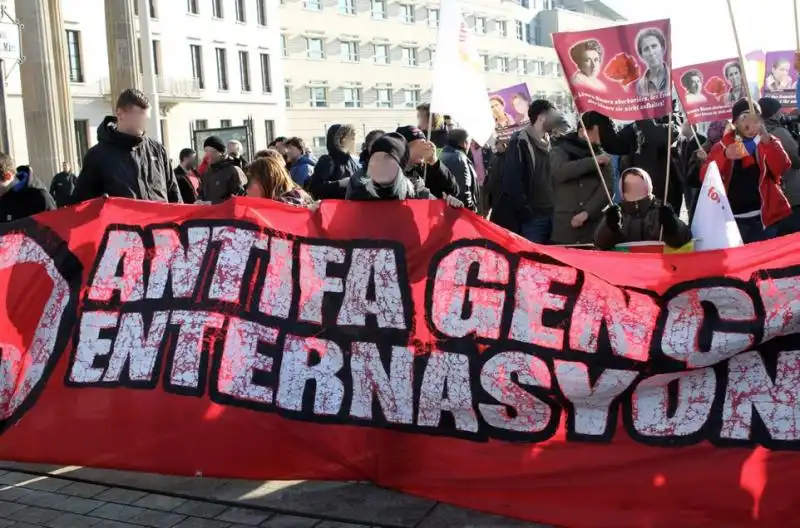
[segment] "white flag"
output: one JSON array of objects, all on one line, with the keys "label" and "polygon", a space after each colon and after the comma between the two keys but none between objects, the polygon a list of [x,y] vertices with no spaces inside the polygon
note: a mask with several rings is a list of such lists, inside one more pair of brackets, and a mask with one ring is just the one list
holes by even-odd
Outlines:
[{"label": "white flag", "polygon": [[484,145],[488,142],[494,131],[494,120],[491,113],[487,89],[483,73],[483,64],[478,54],[473,37],[467,27],[458,0],[441,0],[440,11],[440,24],[438,32],[436,55],[434,61],[431,112],[449,115],[465,129],[476,143]]},{"label": "white flag", "polygon": [[692,233],[695,240],[694,247],[695,251],[732,248],[742,246],[743,241],[731,209],[718,167],[713,161],[708,168],[701,189],[691,227]]}]

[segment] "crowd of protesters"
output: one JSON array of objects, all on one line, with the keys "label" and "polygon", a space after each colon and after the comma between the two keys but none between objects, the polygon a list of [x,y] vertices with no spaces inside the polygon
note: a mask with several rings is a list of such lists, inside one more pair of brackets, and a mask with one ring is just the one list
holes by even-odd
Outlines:
[{"label": "crowd of protesters", "polygon": [[27,167],[15,167],[11,157],[0,153],[0,219],[11,221],[47,210],[105,196],[188,204],[217,204],[238,195],[276,200],[299,207],[315,208],[321,200],[443,200],[452,207],[464,207],[538,244],[589,245],[608,250],[620,243],[663,239],[668,246],[679,247],[691,241],[691,232],[678,213],[685,207],[691,219],[709,162],[718,164],[734,215],[745,242],[759,241],[800,230],[800,153],[794,137],[782,125],[781,103],[768,97],[751,106],[745,99],[732,104],[731,120],[711,123],[704,138],[690,124],[668,119],[642,120],[618,128],[610,118],[595,112],[585,112],[572,131],[551,101],[537,100],[530,103],[527,127],[483,149],[447,117],[430,113],[428,104],[417,107],[417,125],[401,126],[394,131],[372,130],[358,149],[354,125],[334,124],[327,131],[327,153],[316,160],[300,137],[279,137],[249,160],[243,158],[241,143],[208,136],[200,153],[183,148],[174,170],[163,144],[144,134],[150,103],[142,92],[129,88],[118,97],[115,114],[104,119],[97,132],[98,143],[87,152],[78,177],[67,163],[53,179],[49,193]]}]

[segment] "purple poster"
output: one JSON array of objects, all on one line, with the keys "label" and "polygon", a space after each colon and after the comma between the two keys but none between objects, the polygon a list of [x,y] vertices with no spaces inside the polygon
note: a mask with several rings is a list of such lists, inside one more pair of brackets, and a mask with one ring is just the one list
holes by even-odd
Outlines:
[{"label": "purple poster", "polygon": [[794,65],[794,50],[786,51],[774,51],[766,53],[766,57],[764,73],[763,95],[766,97],[771,97],[779,100],[783,106],[795,108],[796,104],[796,86],[798,75]]},{"label": "purple poster", "polygon": [[527,126],[529,122],[527,114],[531,99],[527,84],[520,84],[489,92],[489,103],[495,122],[496,135],[498,139],[505,139],[509,137],[515,132]]}]

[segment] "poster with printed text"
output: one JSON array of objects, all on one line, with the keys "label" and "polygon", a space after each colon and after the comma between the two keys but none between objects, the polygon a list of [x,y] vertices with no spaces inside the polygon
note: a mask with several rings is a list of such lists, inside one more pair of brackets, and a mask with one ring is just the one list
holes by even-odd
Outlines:
[{"label": "poster with printed text", "polygon": [[495,123],[495,133],[498,139],[507,139],[515,132],[524,128],[529,123],[528,110],[531,100],[529,89],[525,83],[515,85],[489,92],[489,103]]},{"label": "poster with printed text", "polygon": [[730,119],[732,106],[736,101],[745,96],[744,82],[741,64],[738,59],[731,58],[681,67],[673,69],[675,87],[682,106],[689,122],[694,125],[701,123]]},{"label": "poster with printed text", "polygon": [[618,120],[633,120],[663,117],[671,111],[671,55],[670,20],[657,20],[646,22],[578,32],[557,33],[553,35],[554,45],[579,112],[594,110]]},{"label": "poster with printed text", "polygon": [[794,108],[797,102],[796,93],[796,89],[798,74],[794,64],[794,50],[766,52],[765,61],[763,91],[763,96],[774,98],[780,101],[783,106]]}]

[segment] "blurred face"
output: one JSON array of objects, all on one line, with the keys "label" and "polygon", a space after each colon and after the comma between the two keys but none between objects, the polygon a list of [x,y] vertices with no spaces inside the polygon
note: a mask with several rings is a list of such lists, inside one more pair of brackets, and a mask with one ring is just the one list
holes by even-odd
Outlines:
[{"label": "blurred face", "polygon": [[287,148],[283,142],[279,142],[275,144],[273,148],[279,152],[281,153],[281,155],[285,156],[287,152]]},{"label": "blurred face", "polygon": [[356,143],[355,138],[355,134],[347,136],[342,139],[342,149],[347,152],[351,153],[355,152]]},{"label": "blurred face", "polygon": [[136,106],[131,106],[127,108],[119,108],[116,110],[117,124],[118,131],[131,135],[140,136],[144,135],[146,123],[150,115],[150,110],[141,108]]},{"label": "blurred face", "polygon": [[742,82],[742,77],[740,69],[737,67],[732,67],[728,69],[727,75],[727,79],[731,85],[733,87],[737,88],[741,86]]},{"label": "blurred face", "polygon": [[182,165],[185,167],[195,167],[197,163],[197,158],[196,154],[192,154],[183,160]]},{"label": "blurred face", "polygon": [[578,65],[580,72],[586,76],[591,77],[595,77],[598,73],[600,69],[601,58],[599,53],[594,50],[585,50],[583,53]]},{"label": "blurred face", "polygon": [[735,127],[738,134],[744,138],[754,138],[761,131],[761,118],[757,115],[753,115],[748,112],[746,112],[737,119]]},{"label": "blurred face", "polygon": [[205,147],[204,150],[206,157],[212,164],[217,162],[223,158],[223,153],[221,153],[215,149],[211,147]]},{"label": "blurred face", "polygon": [[420,163],[424,160],[425,152],[425,141],[421,139],[417,139],[409,143],[410,161],[411,165]]},{"label": "blurred face", "polygon": [[681,132],[684,137],[690,137],[693,135],[692,128],[691,124],[687,121],[682,124]]},{"label": "blurred face", "polygon": [[588,129],[581,128],[581,136],[587,140],[594,144],[600,144],[599,127],[596,125]]},{"label": "blurred face", "polygon": [[418,123],[417,127],[423,130],[427,130],[428,126],[428,121],[429,117],[427,112],[419,110],[416,114]]},{"label": "blurred face", "polygon": [[289,161],[294,161],[301,157],[303,154],[300,149],[293,145],[286,146],[286,155]]},{"label": "blurred face", "polygon": [[659,39],[654,36],[647,36],[642,39],[640,43],[640,53],[643,60],[647,63],[648,67],[658,67],[663,63],[664,55],[664,50]]},{"label": "blurred face", "polygon": [[772,69],[772,74],[776,81],[780,82],[784,82],[789,77],[789,73],[790,67],[788,62],[782,62]]},{"label": "blurred face", "polygon": [[624,175],[623,186],[623,196],[625,201],[637,201],[645,198],[650,195],[648,186],[643,178],[638,174],[634,172],[629,172]]},{"label": "blurred face", "polygon": [[246,190],[249,197],[262,198],[266,197],[266,193],[261,184],[254,179],[250,179]]},{"label": "blurred face", "polygon": [[490,103],[492,113],[495,118],[504,118],[505,112],[504,105],[498,100],[492,99]]},{"label": "blurred face", "polygon": [[529,103],[525,99],[521,97],[515,97],[512,103],[514,108],[517,113],[523,116],[527,116],[528,111],[529,107]]},{"label": "blurred face", "polygon": [[241,151],[239,144],[238,144],[234,142],[229,142],[227,145],[227,149],[230,154],[234,154],[236,155],[240,154],[240,149]]},{"label": "blurred face", "polygon": [[687,86],[688,92],[692,94],[699,94],[702,87],[702,82],[699,76],[693,74],[688,80]]},{"label": "blurred face", "polygon": [[71,172],[72,168],[70,163],[68,162],[63,162],[62,165],[62,171],[67,172]]},{"label": "blurred face", "polygon": [[374,182],[381,185],[391,184],[397,177],[400,171],[398,163],[390,156],[386,153],[382,152],[375,152],[370,157],[367,169],[367,173],[370,178]]}]

